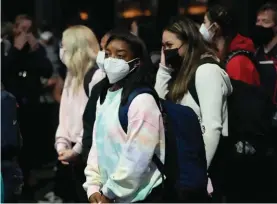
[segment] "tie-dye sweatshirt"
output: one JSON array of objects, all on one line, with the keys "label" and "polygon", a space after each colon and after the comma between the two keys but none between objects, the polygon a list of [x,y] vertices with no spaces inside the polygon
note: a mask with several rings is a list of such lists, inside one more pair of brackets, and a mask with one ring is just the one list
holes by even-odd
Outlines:
[{"label": "tie-dye sweatshirt", "polygon": [[89,155],[85,170],[86,180],[84,187],[87,192],[88,197],[101,190],[105,196],[118,202],[133,202],[145,199],[151,192],[153,188],[161,184],[162,180],[161,175],[154,163],[151,160],[155,153],[164,163],[165,149],[164,129],[161,114],[153,97],[148,94],[141,94],[135,98],[129,108],[128,115],[128,130],[126,135],[120,124],[118,114],[121,98],[122,89],[114,92],[109,91],[104,102],[97,110],[93,134],[93,143]]}]

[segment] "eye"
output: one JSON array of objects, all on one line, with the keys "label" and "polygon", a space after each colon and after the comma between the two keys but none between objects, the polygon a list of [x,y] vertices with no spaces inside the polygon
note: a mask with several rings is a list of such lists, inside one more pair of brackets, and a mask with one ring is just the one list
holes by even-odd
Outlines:
[{"label": "eye", "polygon": [[111,57],[110,56],[110,52],[105,52],[105,58]]},{"label": "eye", "polygon": [[172,43],[166,43],[164,47],[167,49],[171,49],[173,45]]},{"label": "eye", "polygon": [[117,55],[117,58],[122,59],[125,57],[122,55]]}]

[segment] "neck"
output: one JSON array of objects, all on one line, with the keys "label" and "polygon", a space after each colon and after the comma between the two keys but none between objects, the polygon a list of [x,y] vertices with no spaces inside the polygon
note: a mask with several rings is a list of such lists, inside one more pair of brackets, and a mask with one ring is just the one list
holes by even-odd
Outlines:
[{"label": "neck", "polygon": [[218,50],[218,55],[220,59],[223,59],[225,54],[225,49],[226,39],[225,41],[224,37],[221,36],[221,37],[216,38],[215,43],[216,41],[216,46]]},{"label": "neck", "polygon": [[110,89],[110,91],[116,91],[122,88],[125,82],[125,79],[121,80],[113,85],[112,86]]},{"label": "neck", "polygon": [[271,51],[277,43],[277,35],[266,45],[264,45],[264,49],[265,53],[267,53]]},{"label": "neck", "polygon": [[111,92],[119,90],[121,87],[119,84],[114,84],[110,89],[110,91],[113,91]]}]

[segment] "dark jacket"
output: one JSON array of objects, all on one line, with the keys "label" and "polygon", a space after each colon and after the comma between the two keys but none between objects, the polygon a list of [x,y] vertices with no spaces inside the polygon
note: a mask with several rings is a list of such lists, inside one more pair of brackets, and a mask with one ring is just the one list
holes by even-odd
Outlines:
[{"label": "dark jacket", "polygon": [[29,103],[27,104],[38,103],[39,101],[39,97],[43,89],[43,86],[41,82],[41,78],[49,78],[52,74],[52,67],[51,63],[46,56],[46,53],[43,47],[39,46],[37,50],[33,52],[29,52],[25,49],[19,50],[12,46],[6,56],[2,56],[1,67],[1,71],[2,81],[7,91],[11,92],[17,99],[19,105]]}]

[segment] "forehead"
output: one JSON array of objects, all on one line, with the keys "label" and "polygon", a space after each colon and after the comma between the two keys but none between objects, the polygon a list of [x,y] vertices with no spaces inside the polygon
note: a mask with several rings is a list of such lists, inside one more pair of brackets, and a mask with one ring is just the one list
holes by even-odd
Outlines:
[{"label": "forehead", "polygon": [[163,42],[172,41],[178,40],[178,39],[176,35],[176,34],[173,33],[169,31],[165,30],[163,33],[163,34],[162,38]]},{"label": "forehead", "polygon": [[264,10],[266,11],[262,11],[258,13],[257,18],[263,20],[270,20],[274,21],[274,16],[275,14],[273,10]]},{"label": "forehead", "polygon": [[121,40],[115,39],[111,41],[110,41],[108,45],[107,44],[107,49],[112,50],[110,51],[116,50],[114,51],[119,50],[123,50],[130,51],[128,44],[125,41]]},{"label": "forehead", "polygon": [[19,21],[18,26],[23,27],[30,27],[32,25],[32,21],[31,20],[23,19]]}]

